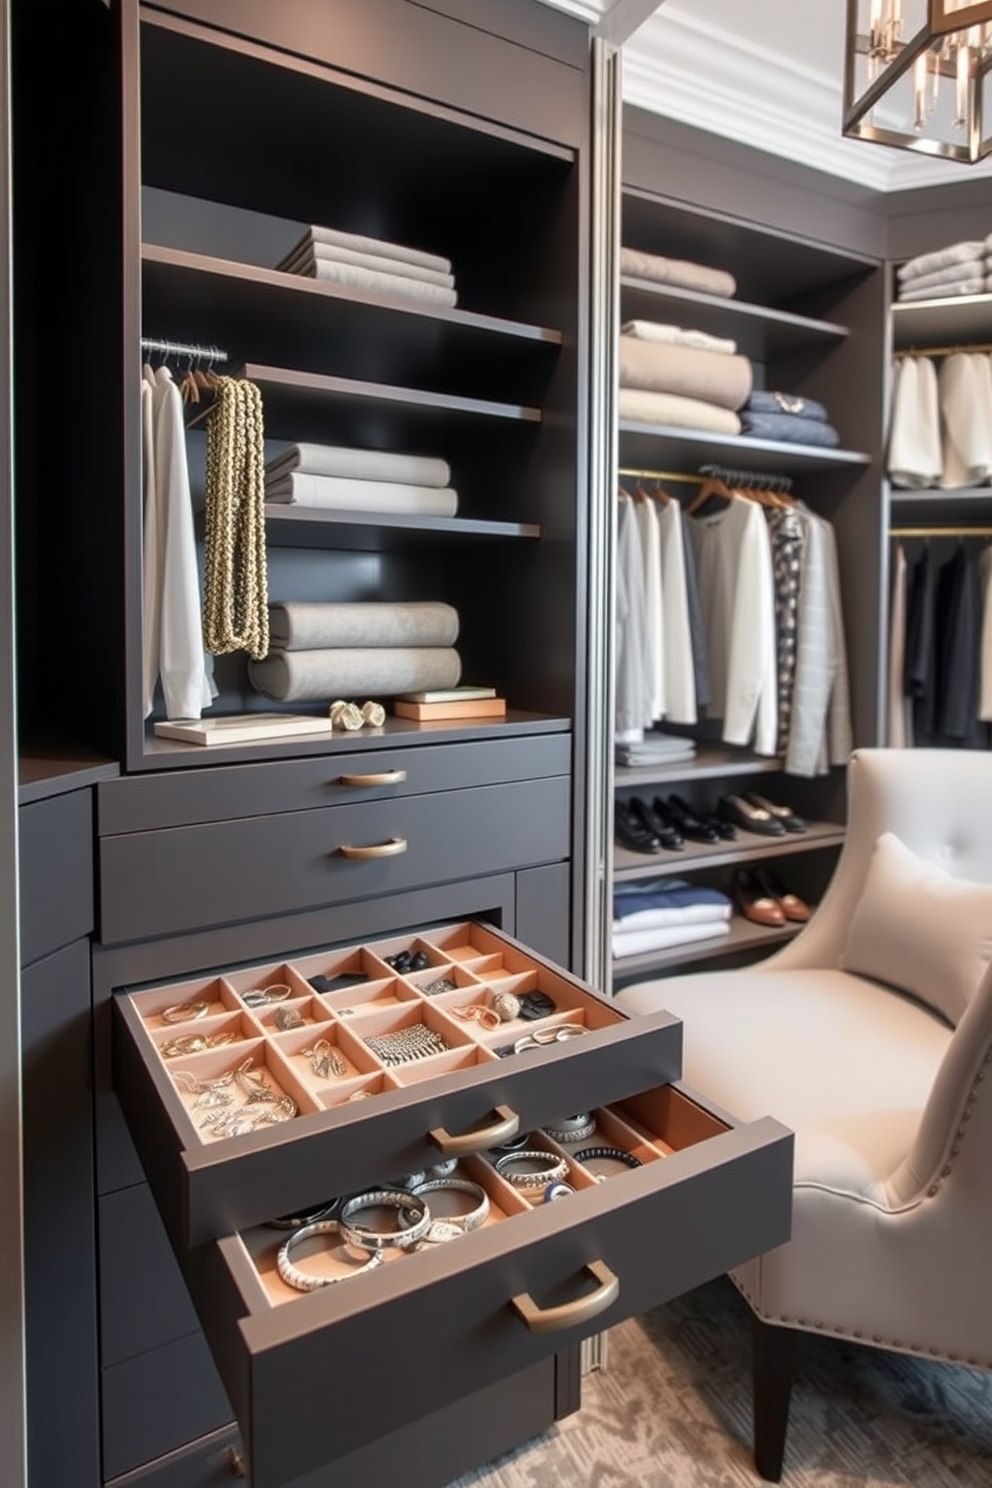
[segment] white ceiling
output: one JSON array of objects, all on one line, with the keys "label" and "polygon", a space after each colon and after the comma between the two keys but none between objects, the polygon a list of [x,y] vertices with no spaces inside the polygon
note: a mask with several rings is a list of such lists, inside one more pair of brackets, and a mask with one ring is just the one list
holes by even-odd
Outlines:
[{"label": "white ceiling", "polygon": [[[992,161],[971,166],[920,156],[904,150],[841,138],[845,0],[660,0],[656,11],[623,47],[623,94],[632,104],[839,176],[853,183],[884,191],[950,183],[992,174]],[[593,23],[613,7],[616,0],[542,0],[547,4]]]}]

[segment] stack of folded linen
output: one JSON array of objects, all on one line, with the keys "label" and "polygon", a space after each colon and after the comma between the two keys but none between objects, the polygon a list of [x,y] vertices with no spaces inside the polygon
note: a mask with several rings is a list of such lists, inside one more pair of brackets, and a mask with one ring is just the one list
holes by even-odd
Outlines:
[{"label": "stack of folded linen", "polygon": [[840,444],[838,432],[828,421],[828,412],[820,402],[797,395],[763,390],[754,390],[741,410],[742,431],[753,438],[834,448]]},{"label": "stack of folded linen", "polygon": [[977,295],[992,292],[992,234],[981,240],[964,240],[912,259],[898,269],[898,300],[915,301],[967,295]]},{"label": "stack of folded linen", "polygon": [[731,898],[721,891],[680,878],[660,879],[617,884],[613,897],[612,952],[615,959],[648,953],[665,948],[728,935],[733,907]]},{"label": "stack of folded linen", "polygon": [[429,303],[436,306],[453,308],[457,301],[451,262],[448,258],[418,249],[333,228],[311,225],[275,267],[279,270],[385,295]]},{"label": "stack of folded linen", "polygon": [[623,324],[620,337],[618,406],[620,419],[737,436],[742,428],[736,411],[746,402],[754,379],[750,359],[738,354],[733,341],[670,325],[634,319]]},{"label": "stack of folded linen", "polygon": [[614,748],[616,763],[626,767],[646,767],[685,761],[695,756],[696,745],[693,739],[653,730],[631,739],[616,738]]},{"label": "stack of folded linen", "polygon": [[638,278],[654,283],[722,298],[730,298],[736,294],[737,285],[734,276],[727,270],[714,268],[691,261],[671,258],[625,246],[620,251],[620,271],[622,275]]},{"label": "stack of folded linen", "polygon": [[371,513],[453,516],[458,510],[458,493],[450,487],[451,470],[447,462],[441,458],[306,443],[292,445],[265,465],[265,501]]},{"label": "stack of folded linen", "polygon": [[249,681],[256,690],[277,701],[312,702],[340,698],[390,696],[416,690],[454,687],[461,678],[461,660],[454,646],[459,630],[459,612],[444,602],[326,602],[288,601],[269,604],[270,651],[264,660],[248,662]]}]

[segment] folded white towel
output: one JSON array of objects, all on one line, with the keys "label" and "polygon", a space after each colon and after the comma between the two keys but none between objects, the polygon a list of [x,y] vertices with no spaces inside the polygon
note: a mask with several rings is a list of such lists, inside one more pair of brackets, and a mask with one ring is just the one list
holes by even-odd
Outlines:
[{"label": "folded white towel", "polygon": [[963,261],[924,275],[917,276],[905,282],[905,290],[914,292],[953,284],[963,281],[980,277],[988,273],[987,258]]},{"label": "folded white towel", "polygon": [[741,434],[741,420],[735,412],[698,399],[669,393],[648,391],[635,388],[620,388],[618,392],[618,412],[621,420],[662,426],[703,430],[709,432],[736,435]]},{"label": "folded white towel", "polygon": [[622,246],[620,254],[620,269],[623,274],[723,298],[730,297],[736,293],[736,280],[730,272],[689,261],[671,258]]},{"label": "folded white towel", "polygon": [[984,275],[922,289],[904,288],[900,291],[899,302],[912,302],[984,294],[992,287],[992,281]]},{"label": "folded white towel", "polygon": [[691,925],[672,926],[632,932],[614,931],[612,937],[613,956],[617,959],[640,954],[645,954],[661,949],[727,935],[731,929],[728,921]]},{"label": "folded white towel", "polygon": [[713,336],[704,332],[668,324],[634,319],[623,324],[620,334],[640,339],[710,351],[721,354],[734,355],[738,349],[735,340]]},{"label": "folded white towel", "polygon": [[400,273],[387,273],[375,271],[352,264],[347,264],[324,259],[312,259],[298,271],[301,276],[402,299],[428,303],[442,308],[454,308],[457,303],[457,292],[452,289],[410,278]]},{"label": "folded white towel", "polygon": [[312,242],[319,242],[373,254],[444,273],[452,273],[452,264],[449,258],[419,249],[339,229],[316,225],[310,225],[286,257],[290,256],[300,247]]},{"label": "folded white towel", "polygon": [[954,264],[983,258],[989,250],[986,239],[980,240],[964,240],[935,251],[916,256],[897,270],[897,278],[903,282],[933,273]]},{"label": "folded white towel", "polygon": [[303,442],[292,446],[266,463],[266,481],[280,479],[295,471],[312,475],[403,483],[417,486],[444,487],[450,484],[451,472],[448,462],[438,457],[412,455],[400,452],[360,449]]},{"label": "folded white towel", "polygon": [[729,356],[693,348],[620,337],[618,376],[620,386],[665,393],[696,399],[735,411],[746,403],[753,386],[753,369],[749,359],[741,356]]},{"label": "folded white towel", "polygon": [[400,274],[405,278],[435,284],[448,289],[454,289],[454,278],[452,274],[398,261],[385,256],[318,242],[297,248],[275,267],[286,272],[307,272],[310,265],[316,261],[324,261],[345,263],[377,272]]},{"label": "folded white towel", "polygon": [[457,513],[458,497],[453,487],[437,488],[398,483],[367,480],[349,480],[294,472],[282,479],[265,485],[265,501],[327,509],[394,514],[412,514],[451,517]]}]

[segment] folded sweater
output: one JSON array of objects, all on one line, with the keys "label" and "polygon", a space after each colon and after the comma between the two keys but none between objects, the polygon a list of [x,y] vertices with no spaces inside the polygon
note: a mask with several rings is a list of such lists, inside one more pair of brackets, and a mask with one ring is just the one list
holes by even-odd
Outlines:
[{"label": "folded sweater", "polygon": [[703,430],[707,432],[737,435],[741,432],[741,420],[736,413],[702,400],[668,393],[621,387],[618,393],[618,412],[620,420],[671,427]]},{"label": "folded sweater", "polygon": [[266,478],[286,475],[294,471],[316,475],[390,482],[445,488],[450,483],[451,471],[448,462],[440,458],[407,454],[400,452],[334,446],[311,443],[299,443],[292,446],[266,463]]},{"label": "folded sweater", "polygon": [[623,274],[723,298],[734,296],[737,287],[735,277],[726,270],[716,269],[690,261],[675,259],[622,246],[620,254],[620,270]]},{"label": "folded sweater", "polygon": [[415,248],[339,229],[311,224],[286,256],[290,257],[302,247],[314,241],[349,248],[359,252],[372,253],[408,264],[413,264],[444,273],[451,273],[452,262],[446,257]]},{"label": "folded sweater", "polygon": [[651,341],[695,348],[733,356],[738,349],[735,340],[715,336],[698,330],[665,323],[634,319],[624,323],[621,328],[621,335]]},{"label": "folded sweater", "polygon": [[694,398],[733,411],[739,409],[747,400],[752,388],[752,366],[748,358],[736,355],[730,356],[715,352],[621,336],[619,348],[619,386]]}]

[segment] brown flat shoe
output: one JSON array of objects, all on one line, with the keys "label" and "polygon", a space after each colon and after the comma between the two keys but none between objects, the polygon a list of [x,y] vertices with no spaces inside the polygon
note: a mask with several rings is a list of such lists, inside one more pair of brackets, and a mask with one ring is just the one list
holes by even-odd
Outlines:
[{"label": "brown flat shoe", "polygon": [[764,868],[758,868],[755,872],[755,877],[764,893],[778,902],[787,920],[796,923],[804,923],[809,920],[811,913],[809,905],[795,894],[787,890],[781,880],[772,872]]},{"label": "brown flat shoe", "polygon": [[748,869],[738,868],[735,872],[733,880],[734,897],[742,914],[754,923],[770,927],[782,927],[787,919],[784,909],[775,896],[768,894],[759,881],[756,873]]}]

